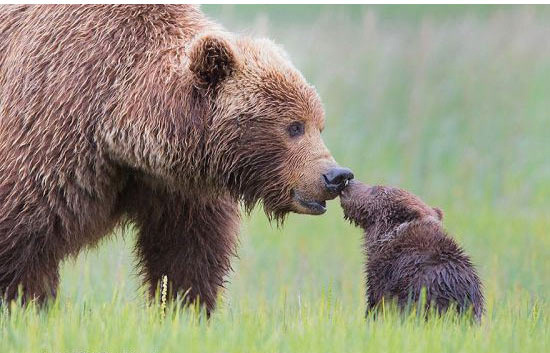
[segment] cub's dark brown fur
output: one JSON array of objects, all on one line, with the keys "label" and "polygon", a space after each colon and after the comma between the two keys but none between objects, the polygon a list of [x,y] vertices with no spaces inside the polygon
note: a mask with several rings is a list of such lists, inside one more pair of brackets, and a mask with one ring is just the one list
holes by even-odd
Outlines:
[{"label": "cub's dark brown fur", "polygon": [[368,186],[353,180],[341,195],[341,203],[346,217],[366,232],[364,238],[367,257],[366,263],[368,312],[377,306],[383,298],[390,300],[396,299],[399,305],[403,307],[418,300],[423,287],[426,288],[427,305],[434,305],[439,312],[443,312],[453,303],[461,313],[472,307],[475,318],[479,321],[483,312],[484,302],[481,283],[469,257],[443,229],[441,224],[442,214],[441,210],[429,207],[416,196],[402,189],[383,186]]}]

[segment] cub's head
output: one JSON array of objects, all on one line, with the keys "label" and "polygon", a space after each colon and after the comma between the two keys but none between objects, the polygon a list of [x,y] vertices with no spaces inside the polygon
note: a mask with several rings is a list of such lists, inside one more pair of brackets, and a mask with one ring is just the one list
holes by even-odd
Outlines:
[{"label": "cub's head", "polygon": [[367,231],[375,230],[381,233],[387,233],[404,223],[430,217],[440,222],[444,214],[437,208],[433,208],[427,205],[416,196],[411,193],[399,188],[384,186],[368,186],[357,181],[351,181],[341,194],[340,199],[345,217],[353,223]]},{"label": "cub's head", "polygon": [[323,214],[326,209],[326,200],[335,198],[354,176],[349,169],[339,167],[324,144],[321,136],[325,123],[323,107],[316,91],[293,66],[284,51],[269,40],[238,37],[223,33],[214,33],[200,36],[194,40],[189,49],[189,67],[194,75],[194,85],[199,93],[208,98],[211,123],[206,146],[209,150],[209,175],[220,176],[219,181],[250,208],[257,202],[261,201],[267,214],[280,220],[288,212],[308,214]]}]

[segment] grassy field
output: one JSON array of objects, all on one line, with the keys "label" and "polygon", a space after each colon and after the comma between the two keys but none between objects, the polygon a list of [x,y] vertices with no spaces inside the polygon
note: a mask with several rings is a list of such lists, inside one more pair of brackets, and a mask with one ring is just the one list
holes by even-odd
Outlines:
[{"label": "grassy field", "polygon": [[132,233],[113,236],[100,247],[64,264],[59,299],[49,310],[13,307],[11,314],[0,314],[0,352],[443,352],[541,352],[550,350],[549,294],[550,290],[550,99],[550,7],[420,7],[349,7],[205,6],[204,10],[233,31],[270,37],[285,47],[295,64],[318,89],[327,111],[326,143],[341,164],[352,168],[358,178],[371,183],[395,184],[410,189],[431,204],[445,209],[445,225],[472,256],[486,287],[487,315],[478,327],[451,315],[425,322],[412,315],[403,317],[388,308],[379,320],[364,319],[364,286],[360,231],[344,221],[337,202],[330,202],[327,214],[321,217],[291,215],[282,229],[269,224],[259,209],[243,220],[239,258],[234,261],[235,270],[211,320],[207,321],[194,311],[169,307],[164,318],[158,303],[147,305],[134,266]]}]

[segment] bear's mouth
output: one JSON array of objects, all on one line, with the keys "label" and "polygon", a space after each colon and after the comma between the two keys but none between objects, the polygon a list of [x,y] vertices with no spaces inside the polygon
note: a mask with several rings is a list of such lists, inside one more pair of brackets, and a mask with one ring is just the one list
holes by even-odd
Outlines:
[{"label": "bear's mouth", "polygon": [[299,200],[300,204],[306,208],[307,208],[313,212],[312,214],[318,214],[318,215],[322,214],[326,212],[326,201],[311,201]]},{"label": "bear's mouth", "polygon": [[309,200],[304,198],[297,193],[293,189],[292,194],[293,200],[298,203],[298,208],[296,211],[299,213],[315,215],[320,215],[326,212],[326,200]]}]

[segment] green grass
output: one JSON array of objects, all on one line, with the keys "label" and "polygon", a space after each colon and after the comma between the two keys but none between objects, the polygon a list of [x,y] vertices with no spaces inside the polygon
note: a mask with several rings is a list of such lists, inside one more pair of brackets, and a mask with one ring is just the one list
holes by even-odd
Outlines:
[{"label": "green grass", "polygon": [[431,204],[445,210],[445,225],[473,258],[485,285],[488,312],[481,325],[473,325],[452,315],[423,322],[414,315],[400,316],[388,307],[383,318],[364,320],[364,285],[360,231],[344,221],[337,202],[330,202],[327,214],[321,217],[291,215],[282,230],[270,225],[259,209],[243,221],[239,258],[234,261],[235,270],[211,320],[207,321],[194,311],[169,307],[163,320],[159,304],[147,304],[134,269],[132,234],[113,236],[100,247],[64,264],[59,299],[47,310],[14,306],[9,314],[0,314],[0,352],[324,352],[544,352],[550,347],[548,294],[550,290],[550,46],[550,12],[548,7],[432,7],[291,7],[209,6],[204,9],[231,30],[270,37],[285,47],[296,65],[318,89],[327,110],[326,142],[339,163],[353,168],[358,178],[368,182],[396,184],[415,192]]}]

